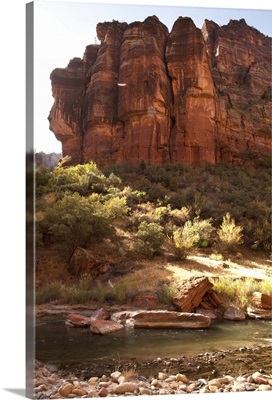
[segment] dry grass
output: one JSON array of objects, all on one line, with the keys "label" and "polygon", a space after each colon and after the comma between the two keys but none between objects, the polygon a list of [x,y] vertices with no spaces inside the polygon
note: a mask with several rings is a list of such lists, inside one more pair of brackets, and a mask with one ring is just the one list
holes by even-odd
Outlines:
[{"label": "dry grass", "polygon": [[43,299],[59,299],[63,302],[73,304],[77,301],[81,303],[92,300],[102,304],[109,302],[113,304],[129,304],[135,295],[153,293],[158,295],[160,304],[169,304],[177,286],[184,280],[194,276],[204,275],[213,280],[220,277],[220,281],[225,282],[225,292],[231,294],[234,279],[239,278],[253,282],[257,280],[262,281],[262,290],[266,293],[272,285],[269,283],[272,276],[272,262],[266,256],[259,253],[250,253],[245,251],[230,260],[214,257],[207,251],[192,254],[182,261],[170,261],[169,257],[161,256],[155,257],[151,260],[137,260],[130,258],[128,254],[121,256],[116,250],[116,246],[107,242],[92,249],[99,258],[106,254],[108,255],[107,250],[111,249],[111,254],[117,263],[121,260],[129,264],[129,268],[120,275],[110,276],[111,286],[107,285],[107,281],[95,282],[90,289],[86,288],[79,279],[72,278],[67,271],[68,257],[61,249],[56,246],[44,249],[40,249],[37,255],[37,268],[36,272],[37,286],[37,291],[40,295],[40,304]]},{"label": "dry grass", "polygon": [[127,369],[129,370],[124,370],[122,373],[122,374],[126,379],[130,381],[134,379],[137,379],[139,375],[139,371],[135,369]]}]

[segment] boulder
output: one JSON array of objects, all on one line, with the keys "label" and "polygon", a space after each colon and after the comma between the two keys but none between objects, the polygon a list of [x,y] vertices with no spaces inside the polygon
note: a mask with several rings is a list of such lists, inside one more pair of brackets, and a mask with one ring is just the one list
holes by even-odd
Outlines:
[{"label": "boulder", "polygon": [[202,302],[200,303],[204,304],[205,303],[209,309],[212,308],[216,308],[222,305],[223,303],[223,301],[215,291],[216,290],[210,289],[205,294],[202,299]]},{"label": "boulder", "polygon": [[263,294],[260,292],[254,292],[252,295],[252,301],[255,307],[263,309],[272,310],[272,296],[270,295]]},{"label": "boulder", "polygon": [[174,329],[187,328],[194,329],[205,328],[209,327],[211,321],[209,317],[199,314],[178,312],[161,310],[155,311],[141,311],[136,314],[133,318],[134,324],[134,328],[165,328]]},{"label": "boulder", "polygon": [[86,317],[82,315],[78,314],[68,314],[66,317],[66,324],[69,326],[75,327],[84,328],[90,327],[92,320],[90,317]]},{"label": "boulder", "polygon": [[202,276],[200,277],[192,277],[182,283],[178,289],[178,292],[173,299],[174,305],[180,310],[184,312],[193,312],[201,303],[204,296],[213,286],[207,277]]},{"label": "boulder", "polygon": [[92,333],[101,335],[117,331],[125,328],[124,327],[124,326],[114,321],[96,320],[92,320],[90,325],[90,329]]},{"label": "boulder", "polygon": [[74,251],[70,259],[69,263],[68,270],[72,275],[79,276],[89,274],[95,279],[99,276],[104,274],[110,271],[111,265],[109,261],[105,260],[98,260],[93,254],[90,250],[85,249],[81,247],[77,247]]},{"label": "boulder", "polygon": [[153,310],[157,308],[157,303],[158,299],[156,295],[139,295],[135,297],[133,301],[133,306],[142,309],[149,310]]},{"label": "boulder", "polygon": [[204,309],[199,307],[196,309],[196,313],[199,314],[209,317],[212,321],[213,320],[217,318],[217,316],[213,311],[206,309]]},{"label": "boulder", "polygon": [[230,307],[225,311],[223,315],[224,319],[233,320],[243,320],[246,318],[245,314],[240,308],[236,307]]},{"label": "boulder", "polygon": [[109,320],[110,318],[110,312],[107,310],[103,308],[100,308],[93,313],[90,318],[93,320]]}]

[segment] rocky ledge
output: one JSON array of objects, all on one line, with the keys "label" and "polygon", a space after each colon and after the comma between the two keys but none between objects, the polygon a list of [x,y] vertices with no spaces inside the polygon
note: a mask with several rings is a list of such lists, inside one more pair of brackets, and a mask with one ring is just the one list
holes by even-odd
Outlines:
[{"label": "rocky ledge", "polygon": [[[164,360],[160,358],[149,363],[151,370],[155,365],[158,372],[152,374],[147,372],[146,376],[141,375],[138,370],[139,365],[133,367],[126,365],[106,375],[84,377],[80,374],[64,371],[58,371],[55,367],[42,365],[38,360],[35,364],[34,399],[49,399],[105,397],[153,395],[200,393],[223,393],[230,392],[267,391],[272,390],[272,375],[270,370],[271,366],[266,353],[271,353],[271,346],[259,346],[251,349],[244,347],[234,351],[201,354],[192,360],[188,358]],[[213,369],[210,373],[205,372],[205,366]],[[248,373],[242,373],[237,371],[245,371],[247,367]],[[268,360],[266,365],[264,359]]]}]

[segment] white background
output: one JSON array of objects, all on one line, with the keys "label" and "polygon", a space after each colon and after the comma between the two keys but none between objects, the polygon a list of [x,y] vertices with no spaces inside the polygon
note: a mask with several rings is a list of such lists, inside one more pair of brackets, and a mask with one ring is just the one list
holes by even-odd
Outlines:
[{"label": "white background", "polygon": [[[1,96],[1,135],[0,148],[1,158],[1,239],[0,253],[1,283],[1,311],[0,315],[1,327],[0,399],[6,400],[23,398],[18,393],[18,389],[24,389],[25,383],[25,226],[25,86],[25,1],[19,0],[5,0],[1,5],[1,21],[0,25],[1,33],[1,55],[0,62]],[[208,7],[224,7],[233,8],[238,7],[270,9],[269,1],[221,1],[177,1],[172,0],[164,1],[120,1],[105,0],[105,3],[142,4],[191,6]],[[269,393],[250,393],[223,395],[205,395],[205,400],[228,399],[241,399],[245,396],[249,399],[267,399]],[[199,395],[189,395],[191,400],[199,399]],[[164,395],[163,399],[169,397]]]}]

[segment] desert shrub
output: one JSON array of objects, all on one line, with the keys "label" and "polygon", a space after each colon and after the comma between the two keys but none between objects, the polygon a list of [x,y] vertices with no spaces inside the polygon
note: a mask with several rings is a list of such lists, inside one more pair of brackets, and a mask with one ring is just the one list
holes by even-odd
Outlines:
[{"label": "desert shrub", "polygon": [[143,191],[138,190],[134,190],[129,186],[127,186],[123,188],[122,193],[123,196],[126,197],[128,206],[137,205],[135,204],[140,204],[144,201],[146,197],[146,193]]},{"label": "desert shrub", "polygon": [[125,197],[112,197],[107,200],[104,203],[103,207],[105,214],[109,220],[113,220],[114,219],[128,214],[129,208],[127,205],[127,202]]},{"label": "desert shrub", "polygon": [[210,236],[214,229],[211,223],[211,220],[201,220],[198,218],[196,218],[192,221],[187,221],[182,228],[175,229],[173,233],[173,237],[174,249],[177,256],[182,259],[186,257],[189,250],[196,246],[205,247],[209,244]]},{"label": "desert shrub", "polygon": [[137,248],[140,253],[149,258],[153,257],[155,253],[159,250],[164,240],[163,227],[158,224],[153,222],[149,223],[145,221],[140,223],[137,234],[138,239]]},{"label": "desert shrub", "polygon": [[170,306],[172,305],[173,298],[174,298],[178,291],[177,290],[177,285],[170,283],[169,284],[165,283],[166,284],[161,285],[159,289],[157,290],[156,295],[157,293],[159,303],[163,305]]},{"label": "desert shrub", "polygon": [[191,211],[191,209],[187,207],[183,207],[180,209],[175,209],[170,211],[170,215],[173,223],[174,224],[177,226],[180,226],[190,219]]},{"label": "desert shrub", "polygon": [[223,221],[220,227],[217,232],[220,240],[224,247],[228,250],[235,250],[237,246],[238,245],[243,243],[243,237],[242,233],[243,229],[241,226],[238,225],[237,226],[233,217],[232,219],[230,213],[225,213],[227,214],[223,217]]},{"label": "desert shrub", "polygon": [[272,241],[271,234],[271,207],[263,201],[252,201],[249,205],[249,207],[246,218],[243,219],[244,235],[246,238],[246,242],[250,245],[253,250],[260,249],[270,250]]}]

